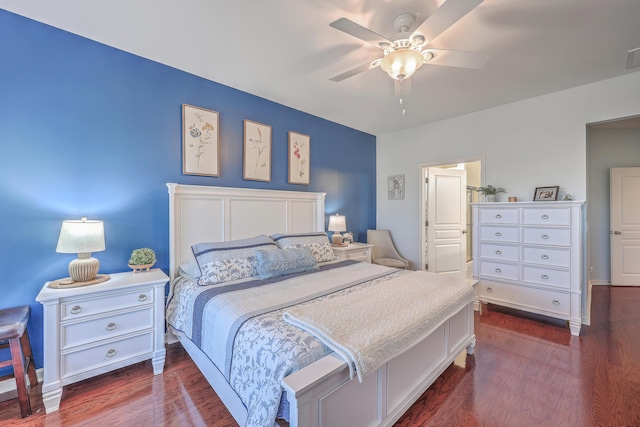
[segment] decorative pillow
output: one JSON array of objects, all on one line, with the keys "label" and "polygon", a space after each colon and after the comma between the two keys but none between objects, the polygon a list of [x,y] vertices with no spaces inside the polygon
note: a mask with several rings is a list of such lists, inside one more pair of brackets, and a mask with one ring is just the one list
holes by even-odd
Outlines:
[{"label": "decorative pillow", "polygon": [[284,249],[296,247],[303,247],[308,248],[312,252],[318,263],[336,259],[330,244],[326,232],[316,232],[314,233],[292,234],[275,234],[270,237],[277,243],[280,248]]},{"label": "decorative pillow", "polygon": [[316,260],[310,249],[301,247],[297,248],[282,249],[275,251],[258,249],[254,250],[257,261],[257,268],[261,279],[266,279],[317,269]]},{"label": "decorative pillow", "polygon": [[191,278],[199,278],[201,275],[200,269],[195,259],[187,262],[180,265],[179,268],[179,274],[186,277]]},{"label": "decorative pillow", "polygon": [[255,249],[278,251],[278,247],[272,239],[264,235],[253,238],[213,243],[201,243],[193,245],[192,249],[200,269],[201,275],[198,281],[198,285],[207,285],[216,284],[238,279],[257,275],[257,264],[254,254]]}]

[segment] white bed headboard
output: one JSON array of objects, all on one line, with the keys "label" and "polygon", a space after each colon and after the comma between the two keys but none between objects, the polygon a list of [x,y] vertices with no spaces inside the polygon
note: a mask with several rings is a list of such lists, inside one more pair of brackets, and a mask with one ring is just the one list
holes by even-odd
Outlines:
[{"label": "white bed headboard", "polygon": [[324,231],[324,207],[325,193],[287,191],[188,185],[168,183],[169,200],[170,272],[171,279],[176,278],[178,267],[183,263],[193,259],[191,247],[194,243],[227,241],[277,233],[297,233],[313,231]]}]

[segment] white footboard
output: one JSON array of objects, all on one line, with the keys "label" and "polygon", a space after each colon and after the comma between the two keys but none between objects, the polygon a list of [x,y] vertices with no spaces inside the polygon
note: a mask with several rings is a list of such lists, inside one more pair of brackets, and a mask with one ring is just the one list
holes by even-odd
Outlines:
[{"label": "white footboard", "polygon": [[392,426],[455,359],[466,346],[468,354],[472,354],[475,345],[473,307],[471,303],[449,318],[419,344],[385,364],[376,372],[366,377],[361,384],[356,378],[349,380],[349,370],[347,364],[335,354],[326,357],[285,378],[283,382],[290,405],[290,427],[368,426]]}]

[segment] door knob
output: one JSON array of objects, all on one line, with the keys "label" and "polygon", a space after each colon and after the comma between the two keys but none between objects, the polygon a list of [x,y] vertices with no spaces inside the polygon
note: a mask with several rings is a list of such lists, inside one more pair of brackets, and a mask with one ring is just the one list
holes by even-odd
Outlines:
[{"label": "door knob", "polygon": [[617,235],[621,235],[622,233],[619,231],[614,231],[613,234]]}]

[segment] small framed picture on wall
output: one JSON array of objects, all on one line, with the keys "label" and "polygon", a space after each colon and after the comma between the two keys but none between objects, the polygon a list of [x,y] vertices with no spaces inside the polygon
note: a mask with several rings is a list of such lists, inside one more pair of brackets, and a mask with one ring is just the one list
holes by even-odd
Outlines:
[{"label": "small framed picture on wall", "polygon": [[272,130],[271,126],[245,119],[244,122],[243,179],[250,180],[269,182],[271,181],[271,134]]},{"label": "small framed picture on wall", "polygon": [[183,104],[182,108],[183,130],[183,143],[182,147],[183,169],[183,174],[190,175],[198,175],[216,177],[220,175],[219,121],[219,113],[215,111],[189,105]]},{"label": "small framed picture on wall", "polygon": [[388,200],[404,200],[405,196],[405,175],[392,175],[388,177]]}]

